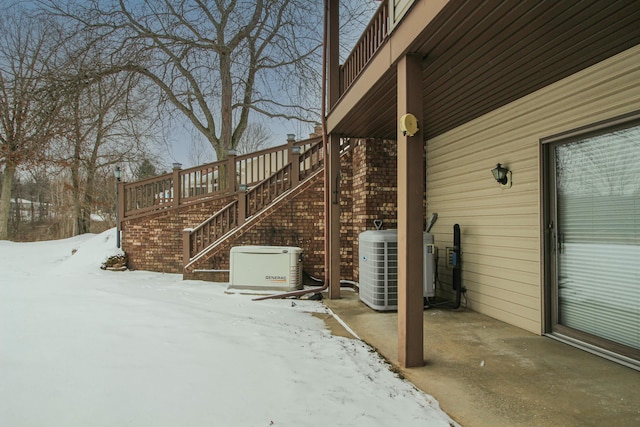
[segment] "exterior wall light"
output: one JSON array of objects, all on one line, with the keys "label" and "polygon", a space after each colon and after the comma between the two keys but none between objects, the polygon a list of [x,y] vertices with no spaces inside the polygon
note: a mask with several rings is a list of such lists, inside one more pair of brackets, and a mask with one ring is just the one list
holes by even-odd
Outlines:
[{"label": "exterior wall light", "polygon": [[512,184],[511,178],[512,174],[511,171],[504,167],[503,168],[499,162],[495,168],[491,170],[494,179],[499,183],[500,183],[503,188],[511,188]]}]

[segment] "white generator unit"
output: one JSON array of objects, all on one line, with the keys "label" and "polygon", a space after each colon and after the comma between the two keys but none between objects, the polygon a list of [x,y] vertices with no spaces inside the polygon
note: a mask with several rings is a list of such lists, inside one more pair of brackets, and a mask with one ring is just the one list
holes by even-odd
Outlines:
[{"label": "white generator unit", "polygon": [[285,291],[302,289],[302,249],[298,247],[270,246],[238,246],[232,248],[230,252],[230,288],[239,289]]},{"label": "white generator unit", "polygon": [[[398,240],[397,230],[370,230],[359,234],[359,291],[360,299],[371,308],[381,311],[397,310],[398,304],[398,248],[397,244]],[[423,232],[423,289],[424,297],[435,297],[435,253],[434,238],[432,234]]]}]

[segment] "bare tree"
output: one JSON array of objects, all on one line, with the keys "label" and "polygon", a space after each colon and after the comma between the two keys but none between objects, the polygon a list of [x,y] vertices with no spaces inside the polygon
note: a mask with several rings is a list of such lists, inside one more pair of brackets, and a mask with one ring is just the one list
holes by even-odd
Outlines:
[{"label": "bare tree", "polygon": [[237,154],[248,154],[260,150],[269,146],[272,136],[272,132],[262,123],[250,122],[247,127],[236,146]]},{"label": "bare tree", "polygon": [[251,111],[270,117],[317,121],[317,110],[307,105],[318,105],[320,32],[322,14],[321,3],[295,0],[211,1],[204,0],[160,1],[101,1],[66,2],[62,0],[44,1],[52,12],[77,20],[96,38],[109,39],[114,54],[124,49],[130,52],[125,63],[114,61],[112,70],[132,71],[143,75],[155,83],[160,92],[159,101],[183,114],[213,147],[219,160],[226,158],[228,150],[236,147],[249,122]]},{"label": "bare tree", "polygon": [[199,135],[194,135],[189,140],[188,160],[191,166],[195,166],[207,163],[213,162],[215,153],[211,151],[211,148],[207,149],[207,145],[203,143]]},{"label": "bare tree", "polygon": [[50,31],[51,26],[44,22],[30,18],[18,11],[13,15],[0,16],[0,166],[4,167],[1,199],[0,204],[0,239],[7,239],[12,184],[16,170],[22,165],[37,161],[44,153],[48,144],[59,130],[60,123],[57,119],[60,108],[60,100],[49,84],[52,71],[49,67],[54,50],[48,42],[52,39]]},{"label": "bare tree", "polygon": [[62,84],[65,101],[64,113],[67,124],[64,137],[57,141],[54,161],[68,167],[70,175],[75,227],[75,235],[90,232],[91,214],[95,209],[96,175],[98,171],[127,161],[135,165],[143,158],[151,158],[146,152],[146,142],[153,139],[152,126],[154,122],[144,85],[141,84],[141,76],[133,73],[98,74],[92,77],[86,77],[107,67],[100,43],[85,47],[84,39],[78,40],[67,36],[59,60],[67,78]]}]

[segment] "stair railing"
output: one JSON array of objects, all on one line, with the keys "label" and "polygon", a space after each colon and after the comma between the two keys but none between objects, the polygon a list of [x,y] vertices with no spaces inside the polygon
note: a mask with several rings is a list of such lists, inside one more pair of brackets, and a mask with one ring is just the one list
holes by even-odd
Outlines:
[{"label": "stair railing", "polygon": [[183,230],[183,265],[187,265],[193,256],[202,252],[216,241],[238,225],[239,211],[239,204],[238,200],[234,200],[215,214],[193,229],[187,229]]},{"label": "stair railing", "polygon": [[[183,234],[183,265],[186,266],[220,239],[236,227],[243,225],[246,220],[260,212],[270,205],[274,200],[291,189],[296,187],[299,182],[321,167],[324,157],[322,150],[322,140],[318,138],[311,142],[295,143],[289,144],[289,154],[290,162],[264,179],[259,183],[250,188],[243,184],[239,184],[235,200],[223,208],[214,215],[193,229],[184,229]],[[302,148],[307,148],[302,152]]]}]

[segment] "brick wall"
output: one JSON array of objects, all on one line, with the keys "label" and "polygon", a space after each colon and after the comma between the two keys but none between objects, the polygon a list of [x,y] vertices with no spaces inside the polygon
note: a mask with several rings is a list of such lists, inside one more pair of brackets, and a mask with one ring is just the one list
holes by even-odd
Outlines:
[{"label": "brick wall", "polygon": [[[316,277],[322,277],[324,273],[324,217],[323,213],[324,197],[324,182],[322,170],[319,173],[277,202],[255,217],[250,219],[210,253],[202,261],[197,264],[196,269],[228,269],[230,249],[235,246],[252,245],[283,246],[295,246],[303,248],[303,270]],[[188,273],[184,277],[200,279],[213,278],[227,280],[226,276],[206,273]]]},{"label": "brick wall", "polygon": [[122,226],[122,248],[128,256],[128,267],[133,270],[146,270],[171,273],[181,273],[183,268],[182,261],[182,232],[184,228],[194,227],[208,218],[231,201],[233,196],[229,196],[188,206],[172,209],[135,219],[123,221]]},{"label": "brick wall", "polygon": [[351,245],[354,261],[352,271],[353,280],[359,281],[358,266],[358,236],[363,231],[375,229],[374,220],[382,220],[382,229],[392,229],[397,227],[397,145],[395,141],[387,141],[376,139],[359,140],[353,151],[353,164],[355,165],[353,173],[353,222],[352,231],[354,235]]},{"label": "brick wall", "polygon": [[[341,237],[341,278],[358,281],[358,236],[362,231],[374,229],[373,220],[378,219],[383,221],[383,229],[396,228],[397,181],[396,142],[369,139],[357,141],[351,151],[341,157],[340,205]],[[197,265],[195,269],[229,269],[229,252],[231,247],[241,245],[299,246],[304,250],[303,267],[306,272],[321,279],[324,275],[324,176],[320,172],[263,212],[248,221]],[[126,222],[123,228],[123,248],[128,255],[130,268],[175,273],[182,273],[182,229],[189,227],[194,227],[229,202],[229,197],[214,202],[204,203]],[[227,275],[204,273],[186,273],[185,278],[226,281]]]}]

